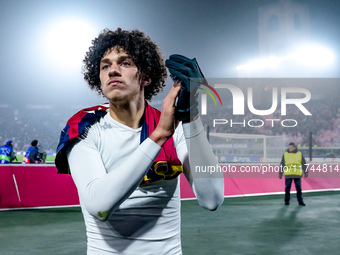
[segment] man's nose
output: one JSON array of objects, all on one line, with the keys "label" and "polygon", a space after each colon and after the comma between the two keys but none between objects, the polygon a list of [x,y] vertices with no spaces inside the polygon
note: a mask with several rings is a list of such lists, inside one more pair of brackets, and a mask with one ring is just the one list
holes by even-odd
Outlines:
[{"label": "man's nose", "polygon": [[119,68],[119,66],[117,65],[111,65],[111,67],[109,71],[109,77],[111,77],[120,76],[121,74]]}]

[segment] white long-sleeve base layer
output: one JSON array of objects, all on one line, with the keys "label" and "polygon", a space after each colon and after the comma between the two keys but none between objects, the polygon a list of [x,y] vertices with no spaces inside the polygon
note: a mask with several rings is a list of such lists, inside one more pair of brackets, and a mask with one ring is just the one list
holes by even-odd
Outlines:
[{"label": "white long-sleeve base layer", "polygon": [[[179,179],[160,181],[147,185],[139,186],[140,182],[161,149],[155,142],[148,138],[140,145],[140,137],[141,129],[132,129],[114,120],[108,113],[100,121],[89,128],[86,138],[81,140],[68,150],[68,159],[72,175],[78,191],[87,234],[87,255],[94,255],[118,254],[127,255],[166,255],[175,255],[182,254],[181,248],[180,225],[180,202]],[[188,168],[188,151],[185,138],[205,139],[202,124],[199,120],[189,124],[179,125],[173,136],[177,154],[182,163],[184,168]],[[218,177],[212,180],[200,181],[199,190],[209,190],[214,182],[217,186],[217,190],[221,190],[223,198],[223,185]],[[216,194],[214,202],[208,197],[202,199],[209,199],[208,203],[221,204],[220,194]],[[216,164],[216,159],[210,156],[212,164]],[[202,147],[202,154],[206,148]],[[195,193],[195,188],[192,184]]]}]

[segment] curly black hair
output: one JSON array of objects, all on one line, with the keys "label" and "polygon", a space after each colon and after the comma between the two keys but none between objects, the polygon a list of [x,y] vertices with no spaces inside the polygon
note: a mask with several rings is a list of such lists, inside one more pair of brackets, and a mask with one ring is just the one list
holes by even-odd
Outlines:
[{"label": "curly black hair", "polygon": [[134,62],[139,72],[142,76],[140,77],[149,77],[151,80],[151,84],[145,87],[144,93],[146,100],[151,100],[152,97],[162,90],[165,85],[165,80],[167,76],[167,72],[161,52],[157,45],[147,36],[142,32],[138,30],[126,31],[119,28],[115,32],[105,28],[99,35],[99,36],[92,41],[92,45],[87,52],[83,61],[84,63],[83,70],[84,78],[92,90],[96,90],[100,94],[102,94],[101,85],[99,76],[100,72],[100,62],[105,53],[109,50],[115,47],[122,49],[127,52]]}]

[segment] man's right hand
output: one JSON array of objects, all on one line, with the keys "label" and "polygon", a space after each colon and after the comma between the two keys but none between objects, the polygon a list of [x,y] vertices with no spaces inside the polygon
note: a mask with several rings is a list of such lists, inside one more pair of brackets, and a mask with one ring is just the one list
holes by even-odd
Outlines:
[{"label": "man's right hand", "polygon": [[175,129],[177,125],[177,121],[175,117],[175,102],[181,87],[179,82],[175,82],[175,83],[163,101],[162,109],[160,119],[158,124],[154,131],[150,134],[149,138],[159,145],[159,146],[163,146],[163,145],[174,133]]}]

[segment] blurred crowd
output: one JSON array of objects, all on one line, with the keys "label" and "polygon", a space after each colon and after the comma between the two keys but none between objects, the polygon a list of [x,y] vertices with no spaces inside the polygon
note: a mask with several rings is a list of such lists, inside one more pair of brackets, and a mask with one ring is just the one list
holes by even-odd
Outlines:
[{"label": "blurred crowd", "polygon": [[37,139],[47,152],[55,152],[58,142],[61,130],[63,129],[71,113],[62,111],[39,109],[32,109],[14,110],[6,108],[4,109],[0,109],[1,116],[0,121],[1,130],[0,135],[0,143],[1,145],[6,143],[6,141],[11,140],[15,151],[20,151],[25,152],[31,145],[32,140]]},{"label": "blurred crowd", "polygon": [[[286,136],[288,142],[293,142],[301,146],[308,146],[310,142],[310,131],[312,135],[312,145],[320,147],[335,147],[340,146],[340,100],[336,99],[328,99],[327,102],[317,100],[309,102],[308,107],[311,116],[305,116],[297,107],[292,105],[287,110],[287,115],[283,116],[279,107],[273,114],[264,116],[255,115],[250,112],[245,111],[246,115],[232,115],[230,109],[224,111],[213,105],[208,107],[212,110],[202,117],[203,122],[205,126],[209,126],[210,132],[224,133],[248,134],[274,136]],[[218,124],[213,127],[214,119],[220,119],[229,121],[225,124]],[[288,120],[283,122],[284,125],[280,124],[284,120]],[[296,127],[285,127],[285,126],[295,126]],[[287,121],[291,119],[296,121]],[[257,122],[254,120],[263,120]],[[251,127],[253,126],[262,126],[260,127]],[[275,121],[270,120],[275,119]]]},{"label": "blurred crowd", "polygon": [[[285,135],[288,141],[293,142],[301,146],[309,146],[310,132],[312,132],[312,142],[313,146],[323,147],[340,146],[340,102],[336,99],[328,99],[327,102],[316,100],[309,102],[308,109],[312,114],[312,116],[305,116],[297,107],[293,106],[287,110],[287,116],[282,116],[279,107],[273,114],[265,116],[254,115],[247,110],[245,115],[233,115],[229,105],[223,107],[229,107],[228,111],[217,108],[220,106],[209,105],[210,110],[207,115],[202,115],[202,120],[205,126],[209,126],[211,132],[245,134],[255,134],[273,136],[280,136]],[[1,130],[0,135],[0,145],[5,144],[8,139],[12,141],[14,150],[24,152],[29,148],[32,140],[37,139],[47,152],[55,152],[61,131],[64,127],[67,121],[77,110],[71,109],[20,109],[0,108],[0,112],[1,116],[0,121]],[[281,125],[281,121],[285,119],[294,119],[299,124],[295,127],[285,127]],[[248,125],[248,120],[262,119],[264,124],[262,127],[252,127]],[[222,119],[229,120],[227,124],[213,126],[213,119]],[[242,123],[245,121],[245,127],[241,124],[230,125],[231,118],[233,122]],[[259,125],[262,123],[252,121],[250,125]],[[285,125],[293,125],[294,123],[286,121]],[[275,119],[280,120],[272,122],[265,119]]]}]

